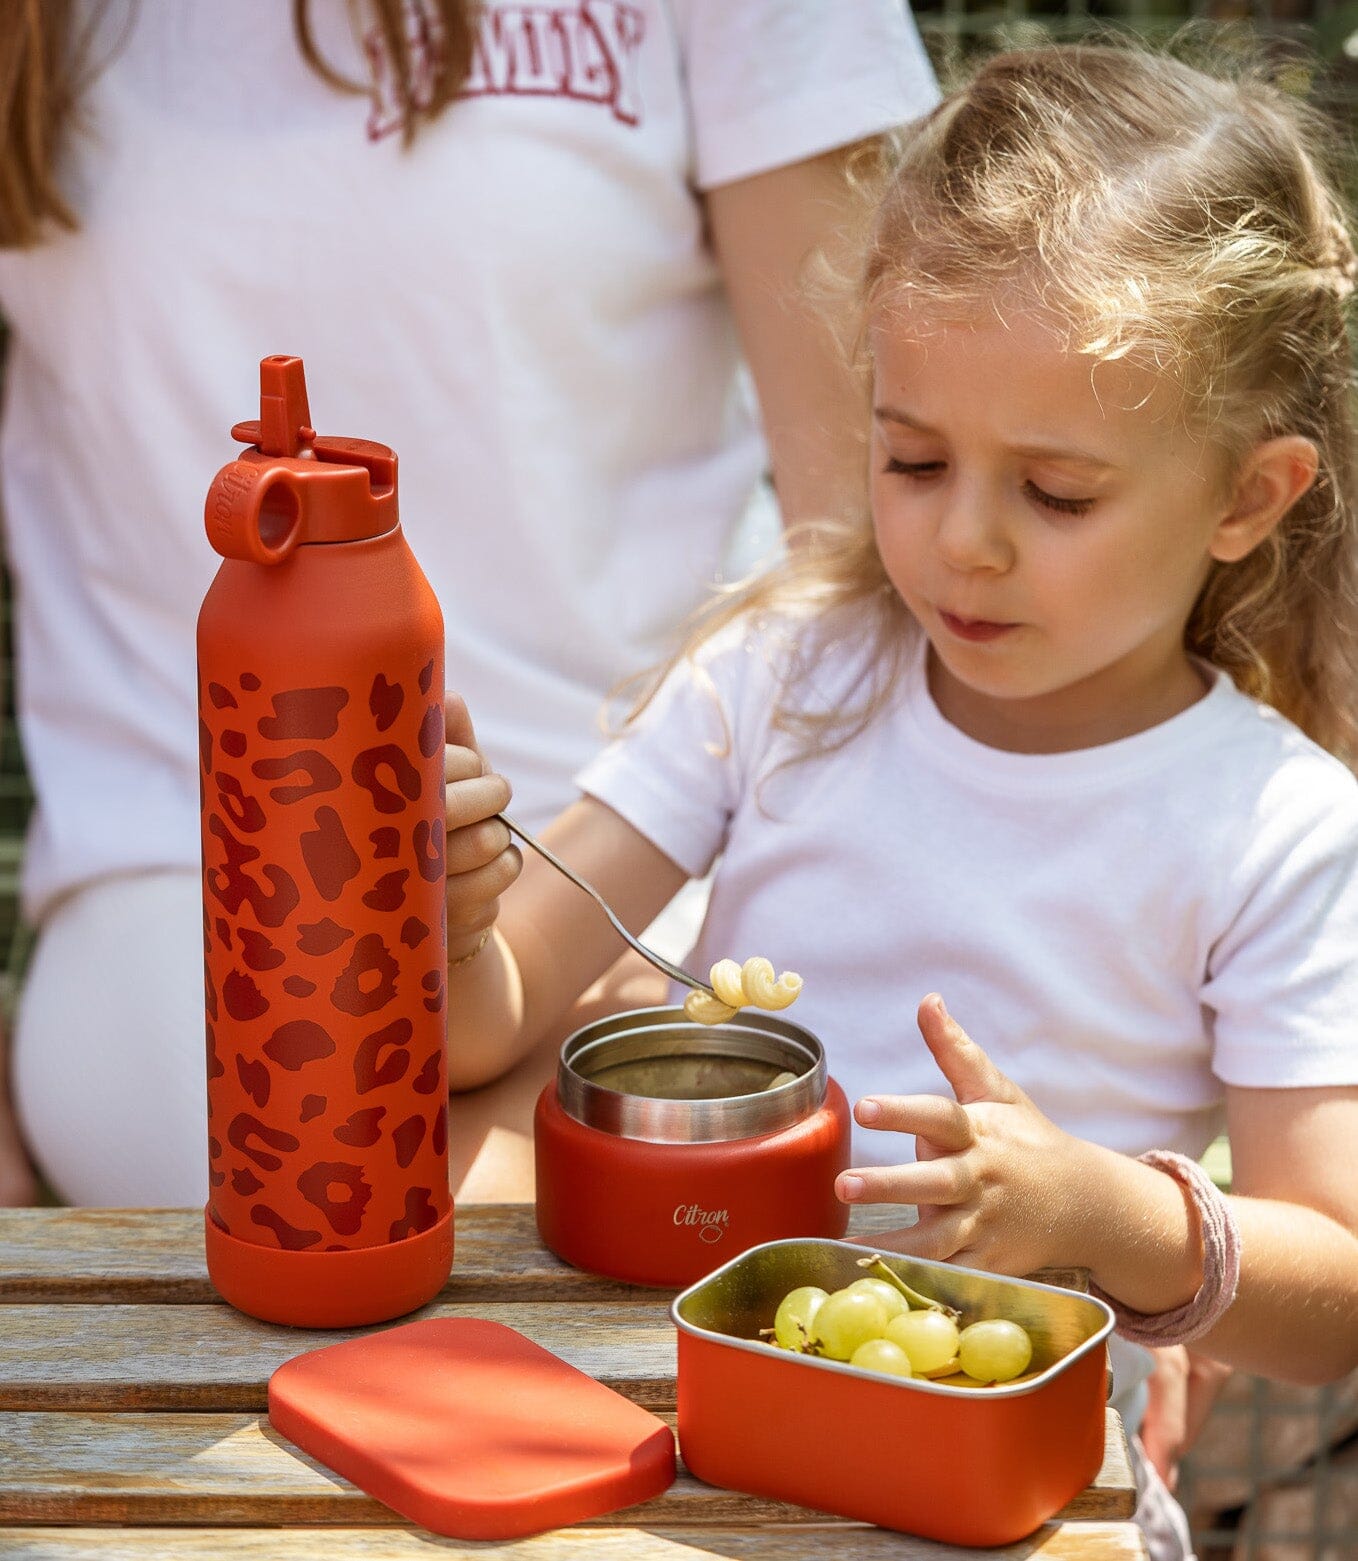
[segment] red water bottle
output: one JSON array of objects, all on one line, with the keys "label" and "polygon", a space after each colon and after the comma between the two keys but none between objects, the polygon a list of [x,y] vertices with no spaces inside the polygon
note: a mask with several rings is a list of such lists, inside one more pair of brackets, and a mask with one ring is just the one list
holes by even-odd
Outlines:
[{"label": "red water bottle", "polygon": [[369,440],[319,437],[311,426],[301,359],[277,355],[261,362],[261,418],[231,430],[248,448],[218,473],[206,497],[207,536],[224,559],[198,615],[198,651],[210,1187],[205,1223],[208,1273],[225,1300],[266,1321],[306,1326],[353,1326],[405,1314],[437,1294],[452,1267],[453,1221],[447,1161],[442,612],[398,525],[395,453]]}]

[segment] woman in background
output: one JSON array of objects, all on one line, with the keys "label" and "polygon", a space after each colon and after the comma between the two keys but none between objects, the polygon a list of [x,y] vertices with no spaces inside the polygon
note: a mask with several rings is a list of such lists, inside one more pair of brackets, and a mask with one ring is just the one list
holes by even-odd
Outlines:
[{"label": "woman in background", "polygon": [[[767,462],[787,522],[821,514],[860,467],[850,383],[829,333],[795,301],[806,255],[833,240],[849,199],[845,168],[853,146],[932,107],[937,93],[914,26],[896,1],[546,0],[541,4],[311,0],[133,6],[28,1],[0,27],[6,139],[0,179],[0,310],[10,330],[0,467],[15,615],[18,720],[37,801],[24,867],[23,910],[40,931],[13,1038],[12,1093],[24,1140],[61,1200],[80,1205],[196,1204],[206,1193],[193,632],[197,608],[218,563],[202,532],[202,497],[231,448],[227,430],[256,406],[258,359],[276,351],[303,356],[318,428],[390,443],[402,458],[402,522],[446,615],[448,680],[475,708],[488,762],[516,777],[515,813],[530,826],[556,814],[598,743],[596,711],[610,686],[664,652],[718,570]],[[34,1186],[0,1094],[0,1202],[28,1202]],[[495,1138],[496,1100],[487,1094],[452,1132],[460,1176]],[[743,393],[747,362],[759,408]]]}]

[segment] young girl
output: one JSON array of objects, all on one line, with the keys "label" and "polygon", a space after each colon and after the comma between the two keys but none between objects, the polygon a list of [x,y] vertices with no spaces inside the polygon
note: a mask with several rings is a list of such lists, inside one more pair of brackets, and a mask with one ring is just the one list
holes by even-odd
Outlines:
[{"label": "young girl", "polygon": [[[581,774],[584,795],[547,837],[637,928],[720,855],[711,905],[689,968],[759,952],[805,977],[793,1016],[820,1035],[861,1127],[842,1199],[918,1206],[919,1221],[888,1243],[901,1251],[1017,1275],[1051,1263],[1086,1265],[1133,1340],[1184,1342],[1232,1366],[1301,1383],[1327,1382],[1358,1365],[1358,786],[1342,761],[1358,754],[1358,520],[1345,307],[1355,259],[1301,110],[1261,83],[1219,81],[1168,59],[1120,47],[1065,47],[997,57],[915,130],[877,208],[861,286],[872,375],[871,523],[818,533],[785,567],[721,609],[620,741]],[[491,814],[508,800],[506,782],[482,772],[464,710],[452,703],[448,767],[451,1066],[455,1089],[483,1084],[522,1057],[616,954],[613,933],[548,866],[520,860]],[[1224,1123],[1231,1134],[1235,1195],[1225,1200],[1191,1166]]]}]

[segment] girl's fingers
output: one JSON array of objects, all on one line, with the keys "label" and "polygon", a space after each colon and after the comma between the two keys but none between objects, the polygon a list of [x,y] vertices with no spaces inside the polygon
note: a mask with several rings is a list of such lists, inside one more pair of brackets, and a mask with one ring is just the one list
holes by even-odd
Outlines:
[{"label": "girl's fingers", "polygon": [[930,1095],[901,1096],[875,1095],[862,1098],[855,1107],[855,1118],[861,1125],[875,1129],[911,1134],[926,1139],[941,1151],[955,1153],[970,1148],[976,1140],[969,1116],[959,1103],[944,1096]]},{"label": "girl's fingers", "polygon": [[842,1201],[852,1203],[890,1203],[933,1206],[952,1206],[970,1201],[975,1192],[974,1179],[963,1158],[953,1155],[925,1162],[887,1167],[853,1168],[840,1174],[836,1181],[836,1194]]},{"label": "girl's fingers", "polygon": [[511,847],[487,864],[449,880],[446,900],[450,932],[454,928],[464,932],[482,930],[494,922],[498,913],[498,899],[517,879],[523,862],[517,848]]},{"label": "girl's fingers", "polygon": [[966,1246],[962,1214],[944,1210],[936,1213],[932,1211],[914,1225],[890,1232],[852,1239],[877,1251],[888,1251],[932,1261],[943,1262],[955,1260]]},{"label": "girl's fingers", "polygon": [[457,746],[444,746],[444,779],[449,785],[480,777],[485,773],[484,760],[475,748]]},{"label": "girl's fingers", "polygon": [[493,818],[450,831],[446,841],[445,870],[449,878],[464,878],[493,864],[503,856],[521,863],[521,856],[504,826]]},{"label": "girl's fingers", "polygon": [[965,1103],[983,1100],[1008,1102],[1013,1100],[1018,1092],[1012,1083],[948,1012],[940,995],[934,992],[920,1003],[917,1017],[921,1034],[959,1101]]},{"label": "girl's fingers", "polygon": [[470,749],[480,755],[469,711],[462,696],[453,692],[445,692],[443,699],[445,734],[444,739],[445,745]]},{"label": "girl's fingers", "polygon": [[493,773],[449,782],[445,803],[445,826],[450,836],[449,844],[451,849],[453,833],[486,823],[499,844],[497,849],[502,849],[510,842],[509,830],[493,816],[509,804],[510,787],[504,778]]}]

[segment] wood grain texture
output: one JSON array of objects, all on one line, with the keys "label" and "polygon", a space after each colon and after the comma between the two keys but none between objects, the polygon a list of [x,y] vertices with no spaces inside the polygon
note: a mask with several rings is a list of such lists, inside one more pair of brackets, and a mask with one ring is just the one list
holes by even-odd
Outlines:
[{"label": "wood grain texture", "polygon": [[[0,1211],[0,1304],[223,1304],[207,1280],[200,1210],[20,1209]],[[540,1242],[531,1205],[465,1205],[457,1208],[454,1269],[444,1295],[459,1302],[565,1300],[586,1295],[592,1300],[651,1302],[662,1292],[601,1279],[579,1272],[554,1257]],[[859,1235],[899,1228],[903,1211],[895,1206],[853,1209],[850,1233]],[[1084,1271],[1050,1269],[1031,1277],[1080,1290],[1088,1289]]]},{"label": "wood grain texture", "polygon": [[[223,1304],[206,1276],[202,1211],[164,1210],[38,1209],[0,1211],[0,1303]],[[601,1299],[653,1299],[656,1292],[583,1274],[556,1259],[539,1241],[532,1207],[521,1205],[467,1205],[456,1210],[454,1269],[447,1292],[462,1300],[553,1300],[585,1295]]]},{"label": "wood grain texture", "polygon": [[[757,1561],[949,1561],[963,1551],[703,1485],[685,1473],[661,1499],[590,1525],[505,1544],[460,1543],[392,1522],[392,1513],[279,1438],[262,1418],[269,1375],[281,1362],[350,1334],[278,1328],[246,1317],[218,1301],[203,1266],[201,1215],[191,1211],[0,1210],[0,1359],[0,1561],[368,1561],[432,1561],[435,1555],[530,1561],[691,1561],[703,1556]],[[668,1310],[671,1293],[600,1281],[557,1262],[538,1242],[531,1207],[495,1205],[459,1209],[455,1271],[442,1297],[417,1316],[487,1316],[516,1329],[590,1375],[673,1421],[675,1337]],[[998,1561],[1129,1561],[1144,1554],[1138,1531],[1127,1521],[1134,1493],[1120,1422],[1109,1412],[1104,1466],[1096,1482],[1055,1521],[1021,1544],[988,1553]],[[875,1233],[893,1227],[900,1211],[855,1211],[855,1229]],[[1079,1270],[1034,1276],[1085,1289]]]},{"label": "wood grain texture", "polygon": [[[225,1306],[61,1306],[12,1306],[0,1314],[0,1409],[163,1410],[263,1410],[267,1404],[267,1382],[274,1369],[295,1355],[378,1329],[310,1331],[261,1323]],[[675,1407],[676,1340],[666,1303],[653,1298],[650,1304],[460,1304],[438,1301],[400,1321],[473,1316],[501,1322],[650,1410]]]},{"label": "wood grain texture", "polygon": [[[359,1525],[390,1523],[391,1511],[278,1435],[262,1416],[225,1414],[17,1413],[0,1414],[0,1523],[282,1525],[314,1524]],[[614,1515],[610,1522],[631,1524],[745,1525],[823,1521],[808,1510],[712,1487],[683,1474],[669,1492],[639,1508]],[[1062,1520],[1119,1520],[1132,1516],[1134,1488],[1120,1420],[1110,1409],[1106,1419],[1104,1464],[1096,1481],[1057,1516]]]},{"label": "wood grain texture", "polygon": [[474,1556],[483,1561],[695,1561],[704,1556],[732,1561],[955,1561],[964,1554],[982,1554],[991,1561],[1142,1561],[1146,1554],[1138,1530],[1123,1524],[1079,1524],[1044,1528],[1017,1544],[977,1553],[872,1528],[843,1525],[809,1526],[805,1529],[693,1528],[571,1528],[512,1542],[461,1542],[406,1528],[255,1530],[211,1529],[0,1529],[0,1559],[30,1561],[435,1561],[445,1557]]}]

